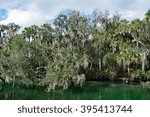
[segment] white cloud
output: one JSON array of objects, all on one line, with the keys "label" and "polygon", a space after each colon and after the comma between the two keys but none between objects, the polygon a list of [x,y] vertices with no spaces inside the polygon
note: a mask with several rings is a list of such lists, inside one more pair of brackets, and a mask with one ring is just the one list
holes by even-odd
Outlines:
[{"label": "white cloud", "polygon": [[138,18],[142,18],[142,16],[139,17],[137,13],[133,11],[128,10],[120,14],[124,14],[122,16],[122,18],[132,20],[134,17],[134,19]]},{"label": "white cloud", "polygon": [[24,26],[29,24],[27,23],[31,23],[30,20],[31,18],[35,19],[33,18],[37,17],[37,14],[27,11],[20,10],[14,9],[16,10],[10,10],[8,13],[8,17],[4,20],[0,22],[3,24],[7,24],[11,22],[13,22],[17,24],[23,25]]},{"label": "white cloud", "polygon": [[0,22],[1,24],[5,24],[12,23],[12,22],[20,25],[24,27],[27,26],[33,25],[36,24],[40,24],[45,22],[52,18],[51,16],[42,16],[40,13],[31,11],[27,11],[15,9],[14,10],[10,10],[8,13],[8,17],[4,20]]},{"label": "white cloud", "polygon": [[87,14],[90,14],[93,10],[97,9],[104,10],[109,10],[114,13],[116,11],[117,11],[122,14],[122,17],[125,18],[129,19],[140,18],[142,19],[143,18],[145,13],[150,7],[150,0],[10,0],[1,0],[1,7],[2,7],[8,10],[8,16],[5,20],[1,21],[0,22],[1,23],[6,23],[13,22],[21,25],[22,26],[28,26],[34,24],[41,24],[56,17],[59,13],[63,10],[69,9],[78,10]]}]

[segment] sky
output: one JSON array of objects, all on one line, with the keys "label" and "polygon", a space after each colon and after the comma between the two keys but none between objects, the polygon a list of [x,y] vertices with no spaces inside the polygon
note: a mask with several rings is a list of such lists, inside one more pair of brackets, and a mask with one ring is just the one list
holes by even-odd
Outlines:
[{"label": "sky", "polygon": [[35,25],[40,25],[44,23],[47,23],[52,20],[55,19],[60,12],[66,11],[70,9],[80,11],[85,14],[90,14],[95,10],[102,10],[100,11],[108,10],[111,12],[109,13],[114,13],[117,11],[121,14],[122,18],[126,18],[126,19],[130,20],[138,18],[143,19],[145,14],[150,8],[150,0],[0,0],[0,24],[4,24],[13,23],[11,22],[18,24],[23,27],[31,26],[32,25],[37,24]]}]

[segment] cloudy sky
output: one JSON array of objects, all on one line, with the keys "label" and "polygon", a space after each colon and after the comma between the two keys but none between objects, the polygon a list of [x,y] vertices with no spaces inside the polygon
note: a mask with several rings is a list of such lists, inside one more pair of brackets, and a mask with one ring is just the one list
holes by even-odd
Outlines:
[{"label": "cloudy sky", "polygon": [[122,15],[122,18],[133,19],[138,18],[142,19],[143,18],[145,13],[150,9],[150,0],[0,0],[0,24],[9,24],[7,23],[13,22],[20,25],[24,27],[29,26],[35,24],[39,25],[40,24],[45,23],[53,19],[61,12],[66,11],[69,9],[78,10],[86,14],[90,14],[93,10],[98,9],[103,11],[104,9],[109,10],[113,14],[116,10],[117,11]]}]

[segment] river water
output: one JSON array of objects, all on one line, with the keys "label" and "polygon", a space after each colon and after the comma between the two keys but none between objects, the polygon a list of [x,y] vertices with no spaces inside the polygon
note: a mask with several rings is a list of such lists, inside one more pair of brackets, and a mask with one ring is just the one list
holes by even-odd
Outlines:
[{"label": "river water", "polygon": [[128,84],[130,85],[123,84],[119,82],[104,82],[88,81],[90,82],[86,82],[85,86],[82,88],[74,88],[63,91],[49,92],[44,91],[40,89],[27,88],[19,86],[13,86],[15,87],[9,86],[5,86],[4,85],[3,90],[0,91],[0,100],[42,100],[149,100],[150,98],[150,90],[144,89],[139,85],[141,84]]}]

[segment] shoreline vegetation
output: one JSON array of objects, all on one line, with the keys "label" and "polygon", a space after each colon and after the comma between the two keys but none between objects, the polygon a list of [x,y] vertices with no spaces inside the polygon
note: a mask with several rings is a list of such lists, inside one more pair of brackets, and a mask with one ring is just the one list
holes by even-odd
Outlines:
[{"label": "shoreline vegetation", "polygon": [[72,87],[82,87],[86,81],[104,81],[109,80],[118,81],[120,80],[127,84],[131,82],[141,82],[141,85],[145,88],[150,88],[150,10],[146,13],[144,19],[136,19],[129,21],[120,17],[121,15],[117,13],[110,15],[109,11],[106,10],[102,12],[100,11],[95,11],[89,15],[85,15],[79,12],[74,10],[67,13],[60,13],[54,21],[53,23],[44,24],[40,26],[34,25],[29,27],[25,27],[21,33],[19,33],[21,28],[18,24],[11,23],[7,25],[0,24],[0,83],[13,84],[11,85],[19,84],[28,87],[32,86],[36,87],[40,87],[47,91],[51,91],[59,89],[63,90]]}]

